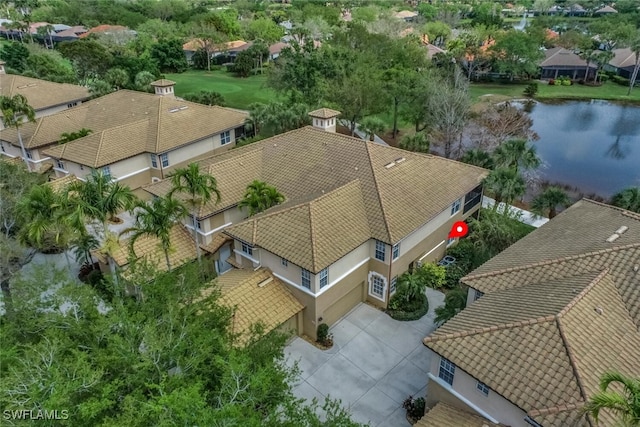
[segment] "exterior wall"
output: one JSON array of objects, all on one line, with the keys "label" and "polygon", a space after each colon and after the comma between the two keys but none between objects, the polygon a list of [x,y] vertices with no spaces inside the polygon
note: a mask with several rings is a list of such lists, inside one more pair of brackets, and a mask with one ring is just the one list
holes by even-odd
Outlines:
[{"label": "exterior wall", "polygon": [[168,152],[169,167],[161,167],[160,159],[158,155],[158,168],[165,177],[167,173],[176,168],[183,167],[192,162],[199,159],[211,156],[214,152],[219,153],[227,150],[235,146],[236,139],[234,129],[229,129],[231,141],[222,146],[220,134],[212,136]]},{"label": "exterior wall", "polygon": [[429,380],[427,391],[427,407],[433,407],[439,400],[465,410],[475,412],[482,416],[486,416],[482,411],[505,425],[513,427],[532,427],[525,421],[526,413],[521,409],[497,393],[490,389],[487,397],[476,388],[478,380],[457,367],[456,368],[452,387],[446,382],[437,379],[441,357],[432,351],[430,367],[430,374],[437,378]]},{"label": "exterior wall", "polygon": [[[127,185],[132,189],[137,189],[144,185],[149,184],[151,179],[147,161],[149,155],[141,154],[109,165],[110,171],[112,176],[123,185]],[[61,177],[69,174],[73,174],[80,178],[85,178],[91,174],[92,168],[69,161],[63,161],[64,169],[54,168],[57,176]],[[131,175],[130,174],[137,171],[137,174]],[[53,164],[56,165],[55,160],[53,160]]]},{"label": "exterior wall", "polygon": [[51,115],[68,109],[76,106],[82,103],[81,99],[76,101],[71,101],[67,104],[57,105],[58,106],[53,106],[36,111],[35,114],[36,119],[40,117]]},{"label": "exterior wall", "polygon": [[335,133],[336,131],[337,118],[334,117],[329,119],[325,119],[313,117],[312,122],[313,127],[315,127],[324,131]]},{"label": "exterior wall", "polygon": [[[364,263],[337,283],[326,290],[316,298],[316,311],[318,323],[327,323],[329,326],[333,324],[359,303],[365,300],[366,296],[366,292],[368,265]],[[323,321],[318,321],[321,317]],[[317,323],[312,326],[317,327]]]}]

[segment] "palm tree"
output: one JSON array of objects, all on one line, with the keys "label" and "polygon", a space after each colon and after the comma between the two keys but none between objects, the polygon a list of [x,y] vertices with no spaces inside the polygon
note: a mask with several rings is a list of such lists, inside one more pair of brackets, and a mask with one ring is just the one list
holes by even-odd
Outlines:
[{"label": "palm tree", "polygon": [[550,220],[557,215],[557,207],[560,206],[564,208],[568,207],[571,203],[567,193],[558,187],[552,186],[547,188],[541,193],[534,198],[531,205],[533,212],[539,215],[543,215],[547,213]]},{"label": "palm tree", "polygon": [[613,51],[599,51],[596,56],[595,60],[597,67],[596,74],[594,78],[594,84],[598,81],[601,70],[613,59],[615,55]]},{"label": "palm tree", "polygon": [[414,299],[419,295],[422,294],[426,291],[427,285],[426,281],[419,274],[415,273],[407,273],[402,274],[398,279],[397,287],[399,294],[404,296],[407,302],[408,302]]},{"label": "palm tree", "polygon": [[135,226],[122,232],[132,232],[130,240],[130,249],[134,256],[136,256],[134,249],[135,242],[142,236],[150,236],[159,239],[165,258],[167,265],[167,269],[171,272],[171,264],[169,256],[171,247],[170,236],[173,226],[183,218],[188,215],[188,210],[180,201],[170,196],[154,198],[149,204],[142,202],[138,203],[137,210],[135,217]]},{"label": "palm tree", "polygon": [[436,316],[433,321],[437,324],[441,324],[449,320],[466,307],[467,299],[467,291],[460,287],[459,287],[447,293],[444,300],[444,305],[436,308],[435,311]]},{"label": "palm tree", "polygon": [[[519,175],[515,169],[501,167],[490,172],[488,176],[485,179],[485,188],[494,195],[495,201],[493,208],[495,212],[502,201],[509,204],[518,197],[524,195],[526,188],[524,179]],[[505,207],[505,216],[509,210]]]},{"label": "palm tree", "polygon": [[400,142],[399,147],[406,150],[416,152],[429,153],[430,146],[430,142],[426,136],[423,132],[419,132],[413,135],[408,135],[404,136]]},{"label": "palm tree", "polygon": [[611,204],[618,207],[638,213],[640,213],[640,187],[631,187],[621,191],[617,193],[612,197]]},{"label": "palm tree", "polygon": [[200,173],[199,163],[191,163],[185,168],[179,168],[170,174],[172,186],[169,196],[173,196],[176,193],[182,193],[189,209],[193,222],[193,235],[197,256],[198,262],[201,262],[201,253],[197,233],[197,217],[200,210],[208,203],[215,198],[216,205],[220,200],[220,192],[217,187],[217,180],[212,176],[205,173]]},{"label": "palm tree", "polygon": [[18,94],[12,97],[0,96],[0,110],[2,114],[5,127],[15,127],[17,132],[18,138],[22,153],[23,158],[27,166],[28,171],[31,171],[31,168],[24,145],[21,134],[20,129],[25,118],[30,122],[35,122],[35,111],[29,104],[25,96]]},{"label": "palm tree", "polygon": [[58,142],[60,144],[64,144],[83,137],[87,136],[92,133],[92,129],[83,128],[76,132],[65,132],[60,135],[60,138]]},{"label": "palm tree", "polygon": [[78,181],[73,183],[68,187],[67,194],[70,199],[76,201],[76,209],[84,216],[93,220],[99,221],[102,227],[102,236],[105,236],[108,230],[107,221],[114,218],[120,211],[131,209],[135,204],[137,198],[128,186],[124,186],[117,182],[113,181],[111,177],[98,170],[93,170],[87,178],[85,182]]},{"label": "palm tree", "polygon": [[489,153],[481,149],[475,148],[477,149],[470,149],[462,156],[461,161],[468,164],[488,169],[494,168],[493,159]]},{"label": "palm tree", "polygon": [[630,77],[630,82],[628,91],[626,96],[630,96],[632,90],[635,85],[638,75],[640,71],[640,36],[637,32],[630,37],[630,41],[628,44],[635,57],[634,67],[632,73]]},{"label": "palm tree", "polygon": [[113,279],[115,284],[118,284],[118,279],[115,259],[114,258],[115,253],[120,250],[120,241],[119,236],[115,233],[108,231],[103,240],[102,244],[99,248],[99,252],[105,256],[109,265],[111,276]]},{"label": "palm tree", "polygon": [[535,147],[531,145],[524,139],[515,139],[507,141],[495,149],[493,156],[494,162],[497,167],[512,168],[518,173],[520,169],[534,169],[540,166],[541,162],[540,158],[537,155]]},{"label": "palm tree", "polygon": [[91,252],[99,248],[99,241],[92,235],[88,233],[84,232],[79,234],[73,243],[75,247],[74,250],[74,254],[76,261],[83,265],[85,264],[93,267],[94,261]]},{"label": "palm tree", "polygon": [[276,188],[267,184],[266,182],[255,180],[248,185],[243,198],[238,205],[239,208],[247,207],[249,216],[255,215],[283,202],[284,200],[284,196],[278,192]]},{"label": "palm tree", "polygon": [[376,133],[380,133],[384,131],[387,127],[385,122],[379,118],[375,117],[367,117],[361,121],[359,126],[360,130],[364,132],[368,137],[370,141],[374,141],[375,135]]},{"label": "palm tree", "polygon": [[580,58],[586,61],[586,66],[584,80],[586,83],[588,80],[588,74],[590,69],[589,65],[597,61],[598,55],[597,51],[593,49],[587,49],[585,50],[579,54]]},{"label": "palm tree", "polygon": [[[604,410],[612,412],[617,415],[621,426],[630,427],[636,427],[640,426],[640,378],[633,378],[614,371],[604,372],[600,379],[600,391],[591,396],[582,411],[592,416],[597,424],[599,419],[600,411]],[[623,392],[608,391],[608,386],[613,383],[619,383],[622,387]]]}]

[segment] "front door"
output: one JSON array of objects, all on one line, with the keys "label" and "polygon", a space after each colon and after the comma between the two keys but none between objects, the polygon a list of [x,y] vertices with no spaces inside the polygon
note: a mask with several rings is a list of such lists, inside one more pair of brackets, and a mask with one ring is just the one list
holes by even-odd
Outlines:
[{"label": "front door", "polygon": [[221,274],[227,271],[233,267],[225,261],[231,256],[231,245],[227,244],[220,248],[219,253],[219,259],[217,262],[218,269],[218,273]]}]

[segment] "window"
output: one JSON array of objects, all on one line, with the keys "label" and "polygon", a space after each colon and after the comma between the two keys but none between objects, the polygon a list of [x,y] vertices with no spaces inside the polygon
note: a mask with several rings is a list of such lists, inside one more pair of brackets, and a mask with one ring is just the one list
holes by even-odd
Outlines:
[{"label": "window", "polygon": [[31,150],[26,150],[26,155],[28,159],[32,159],[33,158]]},{"label": "window", "polygon": [[231,140],[230,131],[225,131],[220,134],[221,141],[221,145],[225,145],[231,142]]},{"label": "window", "polygon": [[70,108],[71,108],[79,104],[76,102],[72,102],[74,103],[70,103],[67,105],[69,109]]},{"label": "window", "polygon": [[400,243],[396,243],[398,244],[393,245],[392,250],[392,256],[393,260],[396,260],[399,256],[400,247]]},{"label": "window", "polygon": [[457,199],[452,205],[451,210],[451,215],[453,215],[457,213],[460,209],[461,205],[461,199]]},{"label": "window", "polygon": [[196,228],[197,230],[201,230],[202,223],[200,222],[202,221],[195,220],[197,219],[193,216],[191,216],[191,218],[192,226]]},{"label": "window", "polygon": [[2,152],[6,152],[6,150],[4,145],[1,141],[0,144],[0,149]]},{"label": "window", "polygon": [[475,290],[474,288],[474,301],[476,301],[484,295],[484,293],[478,290]]},{"label": "window", "polygon": [[287,266],[288,268],[288,260],[284,258],[281,258],[281,265],[286,268]]},{"label": "window", "polygon": [[487,385],[479,381],[476,383],[476,387],[478,391],[479,391],[486,396],[488,396],[489,393],[489,389]]},{"label": "window", "polygon": [[328,268],[324,268],[326,269],[321,270],[319,274],[320,280],[320,288],[322,288],[328,285]]},{"label": "window", "polygon": [[396,286],[398,277],[397,275],[391,279],[390,286],[390,294],[394,294],[396,290]]},{"label": "window", "polygon": [[111,178],[111,174],[110,167],[108,166],[106,166],[102,168],[103,173],[107,178]]},{"label": "window", "polygon": [[377,297],[382,299],[384,298],[384,294],[385,284],[384,278],[381,277],[376,275],[373,275],[371,279],[371,294],[376,296]]},{"label": "window", "polygon": [[160,155],[161,163],[162,167],[167,167],[169,166],[169,162],[168,155],[167,153],[164,153]]},{"label": "window", "polygon": [[463,210],[463,214],[466,213],[481,203],[482,195],[482,186],[479,186],[474,189],[468,193],[467,193],[465,197]]},{"label": "window", "polygon": [[246,254],[250,256],[253,256],[253,247],[249,245],[246,243],[242,242],[241,247],[241,251]]},{"label": "window", "polygon": [[447,241],[447,247],[451,245],[457,241],[457,238],[448,238]]},{"label": "window", "polygon": [[302,286],[308,289],[311,289],[310,273],[311,272],[305,269],[302,269],[301,279],[302,283]]},{"label": "window", "polygon": [[57,168],[64,170],[65,169],[64,166],[64,162],[63,164],[62,160],[58,159],[57,158],[56,163]]},{"label": "window", "polygon": [[385,258],[386,247],[385,243],[376,240],[375,251],[375,258],[384,262]]},{"label": "window", "polygon": [[80,170],[84,170],[84,165],[80,164],[79,166]]},{"label": "window", "polygon": [[157,168],[158,166],[157,160],[157,156],[154,154],[150,154],[151,162],[151,164],[153,168]]},{"label": "window", "polygon": [[455,365],[451,362],[445,358],[441,358],[439,370],[438,377],[443,380],[450,385],[454,384],[453,383],[455,372]]}]

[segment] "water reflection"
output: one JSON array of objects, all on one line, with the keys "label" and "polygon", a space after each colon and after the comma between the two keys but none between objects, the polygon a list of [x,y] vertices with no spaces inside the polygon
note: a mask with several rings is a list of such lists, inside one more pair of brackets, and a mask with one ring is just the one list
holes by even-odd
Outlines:
[{"label": "water reflection", "polygon": [[535,142],[540,156],[549,167],[542,171],[543,178],[553,182],[558,182],[579,188],[585,193],[594,193],[607,197],[623,188],[633,185],[640,185],[640,107],[615,104],[602,101],[566,102],[558,104],[548,104],[538,103],[531,109],[534,130],[541,138]]}]

